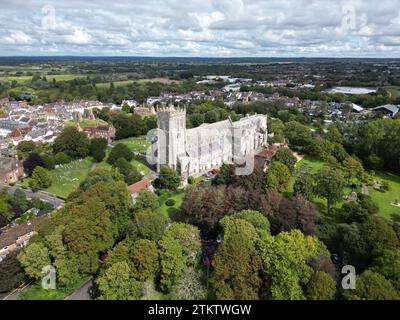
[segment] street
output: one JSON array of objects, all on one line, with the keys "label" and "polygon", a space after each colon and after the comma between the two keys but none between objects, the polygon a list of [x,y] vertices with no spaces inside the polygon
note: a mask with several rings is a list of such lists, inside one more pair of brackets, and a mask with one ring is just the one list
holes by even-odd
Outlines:
[{"label": "street", "polygon": [[90,288],[93,284],[93,279],[91,278],[86,282],[79,288],[72,293],[72,294],[65,298],[65,300],[92,300],[90,296],[89,291]]},{"label": "street", "polygon": [[22,190],[26,194],[27,198],[31,199],[32,198],[38,198],[43,201],[47,202],[51,204],[56,208],[61,207],[64,205],[64,200],[58,198],[54,195],[41,191],[33,192],[29,189],[25,189],[19,186],[11,186],[7,184],[0,182],[0,188],[8,188],[9,193],[13,195],[17,188],[18,189]]}]

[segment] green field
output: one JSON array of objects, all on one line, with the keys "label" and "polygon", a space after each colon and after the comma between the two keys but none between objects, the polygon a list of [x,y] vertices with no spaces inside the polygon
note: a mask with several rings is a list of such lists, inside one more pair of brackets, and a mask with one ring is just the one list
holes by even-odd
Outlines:
[{"label": "green field", "polygon": [[[40,76],[46,76],[48,82],[53,80],[53,78],[57,81],[67,81],[72,80],[76,78],[83,77],[82,75],[67,74],[49,75],[44,74]],[[24,82],[32,80],[32,76],[2,76],[4,77],[0,77],[0,80],[5,80],[10,81],[15,80],[19,83],[23,83]]]},{"label": "green field", "polygon": [[[66,198],[79,187],[80,183],[85,180],[92,167],[92,159],[90,157],[80,160],[76,160],[64,165],[62,165],[55,169],[50,171],[49,172],[53,182],[51,186],[43,191],[49,192],[58,196]],[[132,151],[141,152],[146,152],[149,143],[144,136],[140,137],[135,137],[117,141],[113,144],[120,143],[125,143]],[[134,158],[131,163],[144,177],[150,173],[150,168],[142,161]],[[97,168],[109,168],[110,166],[106,161],[111,149],[112,148],[107,148],[106,157],[103,162],[97,164]],[[20,183],[25,187],[29,187],[29,178],[24,180]]]},{"label": "green field", "polygon": [[393,98],[396,98],[400,96],[400,87],[398,86],[388,86],[390,87],[385,87],[385,89],[387,89],[389,91]]},{"label": "green field", "polygon": [[137,137],[133,137],[125,139],[115,141],[114,144],[122,143],[128,146],[133,152],[146,153],[151,144],[150,145],[150,141],[147,140],[146,136],[141,136]]},{"label": "green field", "polygon": [[[108,123],[106,121],[99,119],[92,120],[84,119],[83,120],[79,122],[80,127],[83,129],[87,127],[101,125],[108,125]],[[67,121],[65,124],[68,126],[76,126],[78,122],[70,120],[72,121]]]},{"label": "green field", "polygon": [[[373,187],[369,186],[369,194],[372,200],[379,205],[379,213],[382,217],[396,221],[400,221],[400,207],[396,207],[390,204],[396,200],[400,200],[400,176],[386,172],[377,172],[375,175],[375,179],[379,181],[386,181],[389,185],[389,191],[383,192],[374,189]],[[320,170],[324,166],[325,162],[309,156],[305,156],[304,159],[296,164],[296,170],[300,169],[301,172],[305,170],[313,174]],[[318,207],[324,211],[326,207],[326,200],[321,198],[315,198],[313,201]],[[293,194],[293,188],[295,177],[293,177],[287,191],[288,196],[289,195]],[[349,188],[344,188],[344,195],[348,195],[352,190]],[[343,203],[337,203],[334,207],[340,208]],[[361,189],[356,191],[361,192]]]},{"label": "green field", "polygon": [[384,181],[388,182],[389,186],[389,191],[384,192],[378,191],[371,187],[369,187],[369,193],[373,201],[379,205],[379,212],[384,218],[391,219],[395,221],[400,221],[400,207],[396,207],[390,204],[396,200],[400,200],[400,176],[391,173],[385,172],[377,172],[374,177],[379,181]]},{"label": "green field", "polygon": [[[52,179],[52,184],[49,188],[42,190],[51,193],[64,198],[68,197],[68,195],[76,190],[81,182],[86,179],[87,176],[91,169],[92,163],[91,158],[85,158],[85,159],[73,161],[67,164],[61,165],[57,168],[53,170],[49,171],[49,173]],[[22,184],[24,186],[29,186],[29,178],[23,181]]]},{"label": "green field", "polygon": [[121,86],[125,86],[130,84],[135,83],[141,84],[149,82],[156,82],[164,84],[179,83],[179,81],[177,80],[171,80],[167,78],[150,78],[148,79],[126,80],[116,81],[111,81],[102,83],[97,83],[96,86],[98,88],[109,88],[110,84],[110,82],[114,82],[113,83],[115,87]]}]

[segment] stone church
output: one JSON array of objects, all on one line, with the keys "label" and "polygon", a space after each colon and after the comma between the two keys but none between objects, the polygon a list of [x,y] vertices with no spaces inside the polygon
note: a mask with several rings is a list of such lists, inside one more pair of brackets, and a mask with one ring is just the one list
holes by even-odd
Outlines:
[{"label": "stone church", "polygon": [[157,151],[153,153],[157,157],[158,170],[161,165],[166,165],[178,171],[183,179],[192,176],[198,176],[205,173],[211,169],[226,163],[244,164],[249,159],[254,162],[254,155],[267,146],[267,117],[264,115],[248,115],[238,121],[233,122],[230,118],[222,121],[210,124],[204,124],[199,127],[186,129],[186,111],[182,108],[171,106],[166,107],[162,107],[157,110],[158,120],[158,130],[156,147]]}]

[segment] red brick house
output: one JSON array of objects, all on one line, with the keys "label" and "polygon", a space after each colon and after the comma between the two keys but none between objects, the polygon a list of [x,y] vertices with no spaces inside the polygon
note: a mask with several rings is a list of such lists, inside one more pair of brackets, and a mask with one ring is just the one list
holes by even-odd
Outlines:
[{"label": "red brick house", "polygon": [[116,129],[111,125],[96,125],[98,126],[93,126],[87,127],[83,130],[87,135],[89,139],[98,138],[103,138],[107,140],[110,144],[115,138]]}]

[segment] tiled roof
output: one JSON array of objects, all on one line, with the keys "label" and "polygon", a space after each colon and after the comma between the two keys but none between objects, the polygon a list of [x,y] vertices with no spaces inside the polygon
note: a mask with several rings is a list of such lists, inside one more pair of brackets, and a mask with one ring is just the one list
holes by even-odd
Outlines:
[{"label": "tiled roof", "polygon": [[140,181],[129,186],[128,185],[128,190],[131,194],[136,193],[137,193],[141,190],[151,185],[151,181],[148,179],[144,179]]},{"label": "tiled roof", "polygon": [[0,248],[3,248],[8,246],[11,245],[17,241],[17,238],[27,234],[32,231],[34,231],[35,226],[44,219],[45,219],[45,216],[33,219],[30,221],[20,225],[13,227],[7,229],[0,234]]}]

